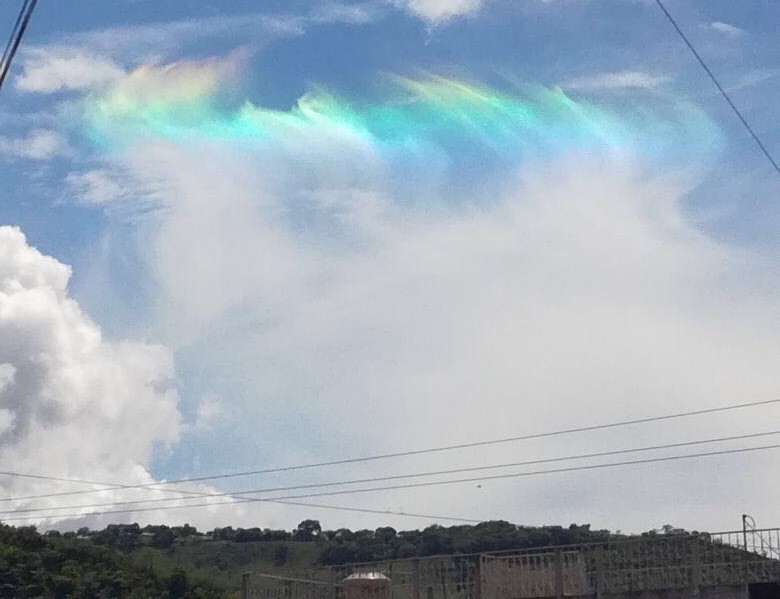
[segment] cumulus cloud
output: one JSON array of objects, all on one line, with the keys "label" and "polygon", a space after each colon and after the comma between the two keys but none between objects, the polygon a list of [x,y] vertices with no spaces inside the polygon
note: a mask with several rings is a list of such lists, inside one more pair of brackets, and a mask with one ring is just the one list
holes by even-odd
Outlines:
[{"label": "cumulus cloud", "polygon": [[[359,141],[341,137],[338,144],[299,132],[278,152],[264,152],[246,140],[234,145],[230,137],[180,140],[129,135],[112,159],[157,190],[166,209],[155,214],[155,227],[139,229],[138,260],[158,283],[154,304],[157,334],[185,357],[191,371],[222,399],[224,430],[215,424],[214,442],[201,450],[231,462],[272,464],[473,440],[777,396],[779,381],[778,272],[761,258],[703,235],[687,217],[684,200],[695,173],[644,163],[642,157],[606,152],[540,158],[521,164],[504,180],[489,182],[459,203],[449,172],[430,168],[432,178],[401,194],[390,182],[407,176]],[[736,505],[770,517],[773,493],[765,491],[776,463],[770,453],[731,459],[495,483],[444,494],[440,489],[338,498],[340,503],[536,523],[583,521],[624,529],[645,529],[667,520],[694,528],[727,527]],[[526,445],[519,451],[528,458],[765,430],[768,410],[615,433]],[[506,447],[430,458],[395,466],[400,471],[513,460],[519,449]]]},{"label": "cumulus cloud", "polygon": [[67,155],[69,151],[68,145],[64,138],[58,132],[47,129],[33,129],[24,137],[18,138],[0,137],[0,153],[8,156],[36,160],[45,160],[60,155]]},{"label": "cumulus cloud", "polygon": [[432,23],[440,23],[456,17],[474,13],[480,9],[483,4],[483,0],[405,0],[407,9],[412,13],[421,18]]},{"label": "cumulus cloud", "polygon": [[[148,470],[156,446],[171,444],[178,439],[180,424],[176,393],[172,386],[173,367],[171,354],[161,346],[129,341],[111,341],[104,339],[99,328],[68,294],[70,268],[32,248],[18,228],[4,226],[0,228],[0,463],[5,470],[130,483],[152,482]],[[53,483],[4,476],[2,483],[3,496],[51,492]]]},{"label": "cumulus cloud", "polygon": [[[109,485],[150,485],[156,482],[150,471],[154,456],[162,449],[169,451],[183,430],[174,383],[173,355],[163,346],[125,340],[113,341],[105,339],[100,329],[69,294],[70,268],[32,247],[18,227],[0,226],[0,469],[34,476],[3,476],[0,485],[2,497],[19,497],[96,488],[92,485],[42,480],[35,475],[95,481]],[[178,486],[207,496],[196,498],[196,502],[209,504],[196,510],[169,511],[170,506],[182,503],[176,495],[153,489],[104,489],[88,494],[5,502],[1,520],[18,524],[33,523],[67,529],[85,525],[100,526],[119,519],[143,522],[189,522],[206,529],[230,520],[245,518],[254,521],[278,518],[279,507],[267,504],[216,506],[226,498],[214,497],[215,489],[204,484]],[[221,414],[221,402],[215,396],[204,396],[198,408],[194,428],[203,431],[214,424]],[[132,509],[156,506],[142,501],[165,499],[156,510],[133,513]],[[107,509],[130,510],[127,514],[89,515]]]},{"label": "cumulus cloud", "polygon": [[88,54],[79,49],[59,47],[55,48],[36,48],[29,51],[22,63],[22,72],[15,80],[16,88],[25,92],[48,93],[72,90],[84,90],[101,86],[121,76],[123,71],[119,66],[109,59]]},{"label": "cumulus cloud", "polygon": [[561,84],[564,89],[587,91],[629,89],[652,89],[669,82],[669,76],[649,73],[641,71],[624,70],[622,71],[602,73],[575,78]]}]

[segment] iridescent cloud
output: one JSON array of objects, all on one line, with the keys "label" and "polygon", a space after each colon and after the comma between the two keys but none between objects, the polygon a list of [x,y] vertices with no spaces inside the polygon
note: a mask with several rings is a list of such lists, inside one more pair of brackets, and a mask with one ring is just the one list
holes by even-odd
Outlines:
[{"label": "iridescent cloud", "polygon": [[185,62],[159,67],[142,67],[133,72],[111,90],[91,101],[87,112],[90,136],[109,146],[148,136],[172,140],[211,140],[232,144],[259,144],[270,147],[320,137],[351,139],[369,145],[385,155],[411,150],[423,153],[427,147],[453,154],[489,151],[491,156],[509,160],[538,159],[573,151],[628,152],[654,158],[708,155],[721,144],[719,132],[703,113],[686,101],[655,96],[646,100],[613,108],[570,97],[560,89],[529,86],[519,89],[500,90],[486,85],[433,76],[416,79],[388,76],[381,101],[355,100],[315,87],[288,110],[269,109],[249,102],[237,104],[226,99],[225,88],[235,88],[229,80],[237,75],[236,61],[215,59],[202,62]]}]

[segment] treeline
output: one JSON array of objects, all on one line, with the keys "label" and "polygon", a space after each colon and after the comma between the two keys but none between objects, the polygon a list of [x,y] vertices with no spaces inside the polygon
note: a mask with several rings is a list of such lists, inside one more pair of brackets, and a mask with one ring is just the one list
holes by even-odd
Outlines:
[{"label": "treeline", "polygon": [[137,567],[125,556],[111,549],[78,539],[77,535],[39,534],[34,527],[13,527],[0,525],[0,597],[18,599],[46,597],[61,598],[71,597],[96,598],[118,597],[144,599],[151,597],[173,599],[218,599],[228,596],[225,591],[200,581],[193,581],[184,570],[176,569],[168,575],[162,575],[150,569]]},{"label": "treeline", "polygon": [[592,531],[589,525],[579,525],[573,524],[566,528],[560,526],[534,527],[517,526],[504,521],[494,521],[477,524],[447,527],[431,526],[422,530],[398,531],[388,526],[371,531],[364,530],[353,532],[344,529],[324,534],[326,541],[318,560],[324,565],[336,565],[345,563],[460,553],[475,553],[602,541],[611,537],[607,530]]},{"label": "treeline", "polygon": [[284,542],[312,542],[318,547],[318,563],[324,565],[334,565],[346,563],[458,553],[474,553],[603,541],[611,538],[607,530],[591,530],[590,525],[582,525],[534,527],[517,526],[504,521],[496,521],[448,527],[434,525],[421,530],[398,531],[391,527],[354,531],[347,529],[323,530],[317,520],[304,520],[292,531],[255,528],[219,528],[203,533],[188,525],[170,527],[163,525],[141,527],[137,525],[111,525],[100,531],[84,529],[63,535],[78,538],[89,538],[93,543],[129,553],[145,545],[164,550],[170,548],[179,541],[204,542],[257,543],[272,542],[277,544],[274,556],[274,565],[281,566],[286,563],[289,552]]}]

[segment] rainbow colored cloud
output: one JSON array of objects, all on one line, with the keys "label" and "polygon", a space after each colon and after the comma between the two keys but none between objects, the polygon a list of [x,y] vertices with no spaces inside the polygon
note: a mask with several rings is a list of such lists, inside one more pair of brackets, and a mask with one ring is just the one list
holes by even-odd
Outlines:
[{"label": "rainbow colored cloud", "polygon": [[484,85],[433,76],[418,79],[387,77],[381,102],[350,99],[317,87],[299,99],[289,110],[274,110],[248,102],[229,102],[225,89],[234,89],[239,70],[234,58],[141,67],[128,74],[120,83],[89,102],[87,113],[89,137],[106,145],[130,143],[142,136],[184,141],[209,140],[233,144],[288,145],[321,137],[344,139],[368,145],[386,155],[412,151],[424,153],[426,148],[456,155],[461,152],[485,152],[502,160],[538,159],[574,151],[626,152],[654,159],[709,156],[720,147],[720,132],[700,110],[686,101],[655,96],[644,103],[623,104],[620,109],[573,98],[560,89],[527,86],[522,89],[500,90]]}]

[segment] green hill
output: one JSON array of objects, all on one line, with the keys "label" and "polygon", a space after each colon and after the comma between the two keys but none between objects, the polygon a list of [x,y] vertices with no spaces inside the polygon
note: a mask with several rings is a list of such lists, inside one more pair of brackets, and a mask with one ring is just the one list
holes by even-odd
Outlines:
[{"label": "green hill", "polygon": [[0,597],[12,599],[77,597],[86,599],[113,598],[148,599],[152,597],[164,599],[216,599],[230,597],[229,593],[200,577],[194,577],[180,569],[171,569],[165,573],[140,566],[114,549],[95,545],[91,540],[53,535],[41,535],[32,527],[16,528],[0,525]]},{"label": "green hill", "polygon": [[33,527],[15,528],[4,526],[0,529],[0,597],[156,597],[209,598],[238,597],[242,574],[248,570],[288,576],[303,576],[314,567],[368,561],[458,553],[474,553],[604,541],[616,537],[605,530],[592,531],[588,525],[525,527],[499,521],[448,527],[430,526],[422,530],[397,531],[389,526],[373,530],[322,530],[318,521],[304,520],[292,531],[251,528],[218,528],[205,533],[187,525],[170,527],[166,526],[112,525],[96,532],[83,528],[76,532],[38,534]]}]

